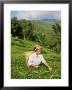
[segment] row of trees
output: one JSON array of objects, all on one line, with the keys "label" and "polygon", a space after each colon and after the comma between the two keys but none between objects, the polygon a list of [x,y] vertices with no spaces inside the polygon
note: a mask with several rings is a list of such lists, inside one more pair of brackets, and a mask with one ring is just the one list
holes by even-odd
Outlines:
[{"label": "row of trees", "polygon": [[38,40],[38,36],[37,35],[33,30],[33,26],[31,22],[32,21],[27,20],[23,19],[25,20],[17,20],[17,18],[15,17],[11,19],[11,33],[13,37],[17,37],[21,39],[25,39],[23,40],[27,39],[31,40],[36,41]]},{"label": "row of trees", "polygon": [[36,33],[34,30],[34,26],[36,25],[32,25],[34,24],[29,20],[24,20],[26,19],[20,20],[19,20],[15,17],[14,16],[11,20],[11,33],[13,37],[18,37],[18,38],[26,40],[26,39],[38,42],[42,45],[49,48],[54,49],[56,51],[60,52],[61,40],[61,35],[60,37],[61,33],[61,28],[59,24],[57,23],[54,25],[52,25],[53,30],[55,34],[54,35],[50,35],[41,33]]}]

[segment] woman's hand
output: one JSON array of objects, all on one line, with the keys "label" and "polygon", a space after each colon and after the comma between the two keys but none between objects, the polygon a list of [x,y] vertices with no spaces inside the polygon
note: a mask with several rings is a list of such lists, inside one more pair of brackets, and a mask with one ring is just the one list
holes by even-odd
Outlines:
[{"label": "woman's hand", "polygon": [[52,72],[52,68],[50,67],[48,67],[50,72],[51,70]]},{"label": "woman's hand", "polygon": [[38,68],[40,66],[37,65],[34,67]]},{"label": "woman's hand", "polygon": [[46,59],[43,63],[45,66],[49,68],[49,71],[52,71],[52,69],[46,61]]}]

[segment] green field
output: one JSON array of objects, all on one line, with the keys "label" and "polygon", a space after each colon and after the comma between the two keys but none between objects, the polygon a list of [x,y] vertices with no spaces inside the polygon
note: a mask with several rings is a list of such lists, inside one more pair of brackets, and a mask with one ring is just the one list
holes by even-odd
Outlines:
[{"label": "green field", "polygon": [[41,32],[45,34],[47,33],[50,34],[54,33],[52,27],[52,26],[55,22],[42,21],[32,21],[32,22],[34,26],[34,31],[38,33],[42,33]]},{"label": "green field", "polygon": [[29,51],[33,51],[33,46],[38,43],[35,43],[37,42],[27,40],[23,40],[16,38],[12,37],[11,44],[11,78],[14,79],[60,79],[61,77],[61,58],[60,54],[59,54],[52,50],[47,48],[43,47],[42,52],[43,55],[46,60],[50,65],[52,68],[52,72],[49,71],[48,68],[47,68],[43,65],[42,65],[38,68],[37,69],[33,68],[28,68],[26,62],[24,54],[24,52]]}]

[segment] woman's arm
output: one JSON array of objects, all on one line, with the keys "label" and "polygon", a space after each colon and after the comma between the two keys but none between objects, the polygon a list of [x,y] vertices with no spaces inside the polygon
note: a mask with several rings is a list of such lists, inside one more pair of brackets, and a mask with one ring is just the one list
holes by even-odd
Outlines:
[{"label": "woman's arm", "polygon": [[52,70],[52,69],[46,61],[45,59],[43,63],[46,67],[48,67],[51,72]]},{"label": "woman's arm", "polygon": [[52,69],[46,61],[43,56],[44,55],[41,56],[42,62],[45,66],[49,68],[50,71],[52,71]]}]

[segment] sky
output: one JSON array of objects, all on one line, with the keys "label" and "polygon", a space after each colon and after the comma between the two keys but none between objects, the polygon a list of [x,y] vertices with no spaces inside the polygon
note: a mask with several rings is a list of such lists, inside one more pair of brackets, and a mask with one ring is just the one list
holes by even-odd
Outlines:
[{"label": "sky", "polygon": [[47,19],[55,19],[60,20],[61,18],[61,12],[59,11],[11,11],[11,19],[13,17],[17,17],[19,19],[25,19],[30,20],[34,20]]}]

